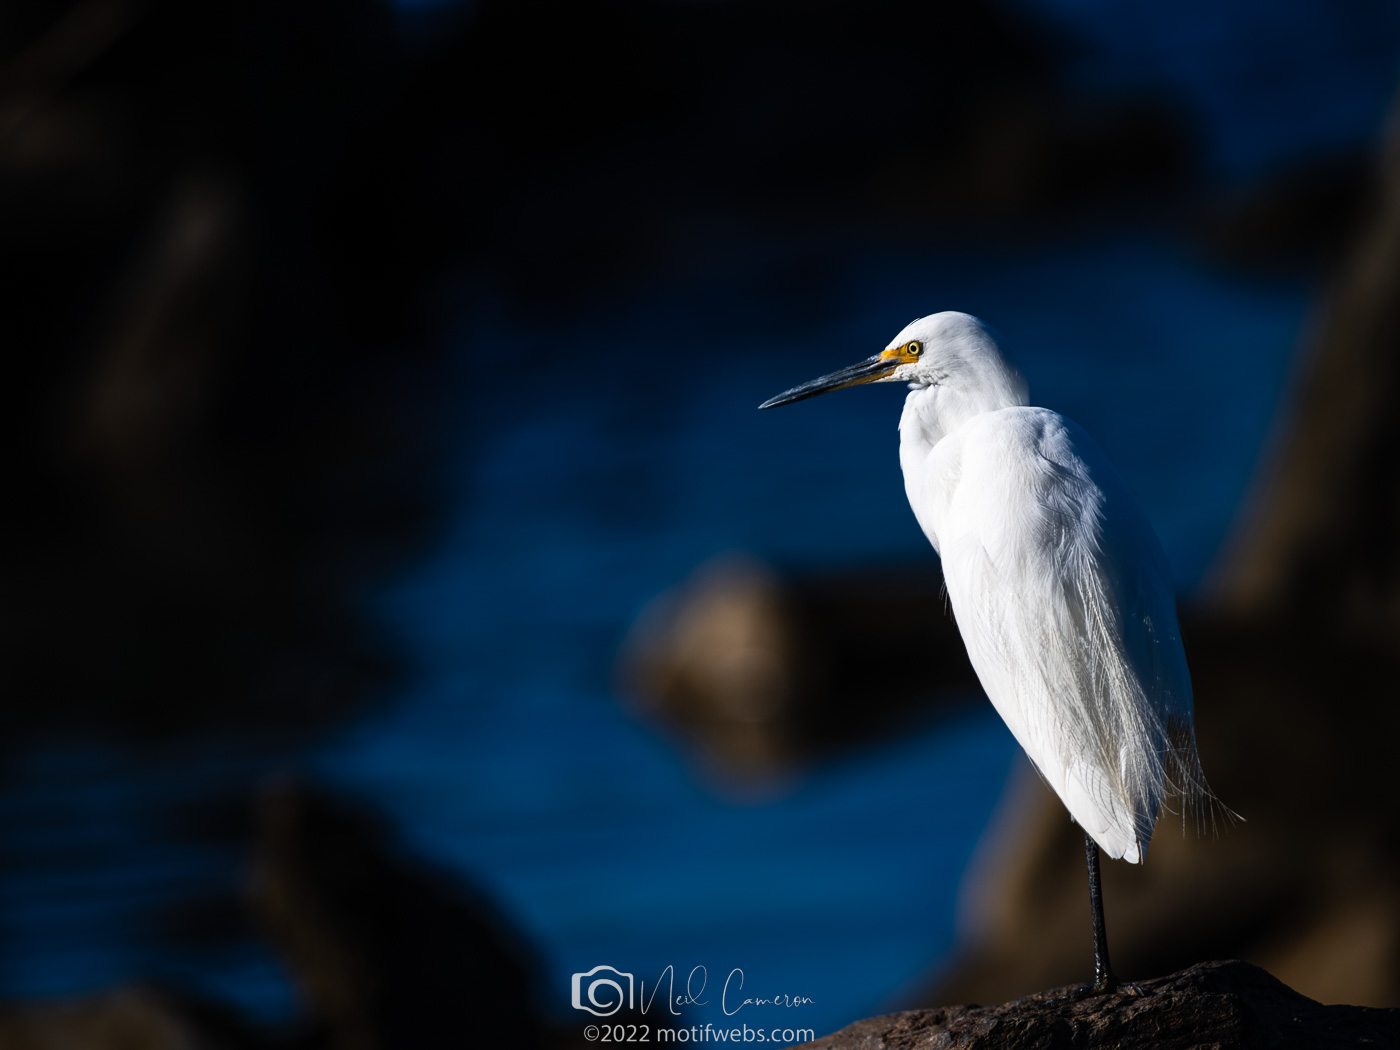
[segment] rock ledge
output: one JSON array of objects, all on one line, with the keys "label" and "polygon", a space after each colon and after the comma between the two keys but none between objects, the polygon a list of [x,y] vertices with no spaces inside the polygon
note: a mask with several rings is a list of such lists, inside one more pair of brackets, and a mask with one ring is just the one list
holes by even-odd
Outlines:
[{"label": "rock ledge", "polygon": [[1144,997],[1104,996],[1073,1002],[1054,1001],[1071,989],[1058,989],[991,1007],[970,1005],[908,1011],[860,1021],[805,1046],[830,1050],[932,1050],[939,1048],[1017,1050],[1100,1047],[1164,1050],[1232,1050],[1236,1048],[1366,1048],[1370,1050],[1400,1050],[1400,1010],[1323,1005],[1298,994],[1260,968],[1240,961],[1200,963],[1173,975],[1140,983]]}]

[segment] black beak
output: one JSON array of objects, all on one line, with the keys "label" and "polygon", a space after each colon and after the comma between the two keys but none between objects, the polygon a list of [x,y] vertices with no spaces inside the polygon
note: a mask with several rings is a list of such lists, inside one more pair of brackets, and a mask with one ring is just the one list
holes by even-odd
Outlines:
[{"label": "black beak", "polygon": [[759,406],[760,410],[800,401],[831,391],[876,380],[892,373],[901,363],[897,357],[886,357],[882,352],[859,363],[792,388],[766,401]]}]

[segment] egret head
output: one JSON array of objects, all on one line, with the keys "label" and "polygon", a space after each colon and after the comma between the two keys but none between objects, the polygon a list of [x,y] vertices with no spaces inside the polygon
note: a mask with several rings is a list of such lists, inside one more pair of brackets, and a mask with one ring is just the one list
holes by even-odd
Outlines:
[{"label": "egret head", "polygon": [[1025,382],[1002,356],[992,331],[974,316],[953,310],[917,318],[893,338],[884,350],[856,364],[792,388],[758,406],[762,409],[788,404],[834,390],[872,382],[904,382],[912,388],[939,386],[951,389],[963,397],[983,398],[1002,404],[1026,404]]}]

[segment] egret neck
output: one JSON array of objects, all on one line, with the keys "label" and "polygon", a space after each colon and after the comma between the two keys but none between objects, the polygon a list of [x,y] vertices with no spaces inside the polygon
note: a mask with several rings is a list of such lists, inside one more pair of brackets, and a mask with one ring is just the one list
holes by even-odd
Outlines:
[{"label": "egret neck", "polygon": [[[935,520],[954,487],[946,477],[939,493],[930,494],[923,491],[931,476],[929,458],[938,443],[980,414],[1029,405],[1027,385],[1021,375],[1004,359],[984,327],[977,325],[958,325],[965,353],[955,358],[942,360],[937,370],[912,377],[900,421],[900,462],[910,505],[935,550],[941,552]],[[955,464],[957,456],[948,459]]]}]

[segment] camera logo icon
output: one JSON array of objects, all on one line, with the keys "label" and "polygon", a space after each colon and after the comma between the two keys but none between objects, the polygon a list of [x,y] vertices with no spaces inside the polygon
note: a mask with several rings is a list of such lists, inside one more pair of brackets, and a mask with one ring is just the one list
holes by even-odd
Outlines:
[{"label": "camera logo icon", "polygon": [[608,1017],[619,1011],[625,1003],[629,1009],[633,1009],[633,974],[622,972],[611,966],[599,965],[586,972],[572,974],[572,1005],[574,1009],[586,1011],[598,1017]]}]

